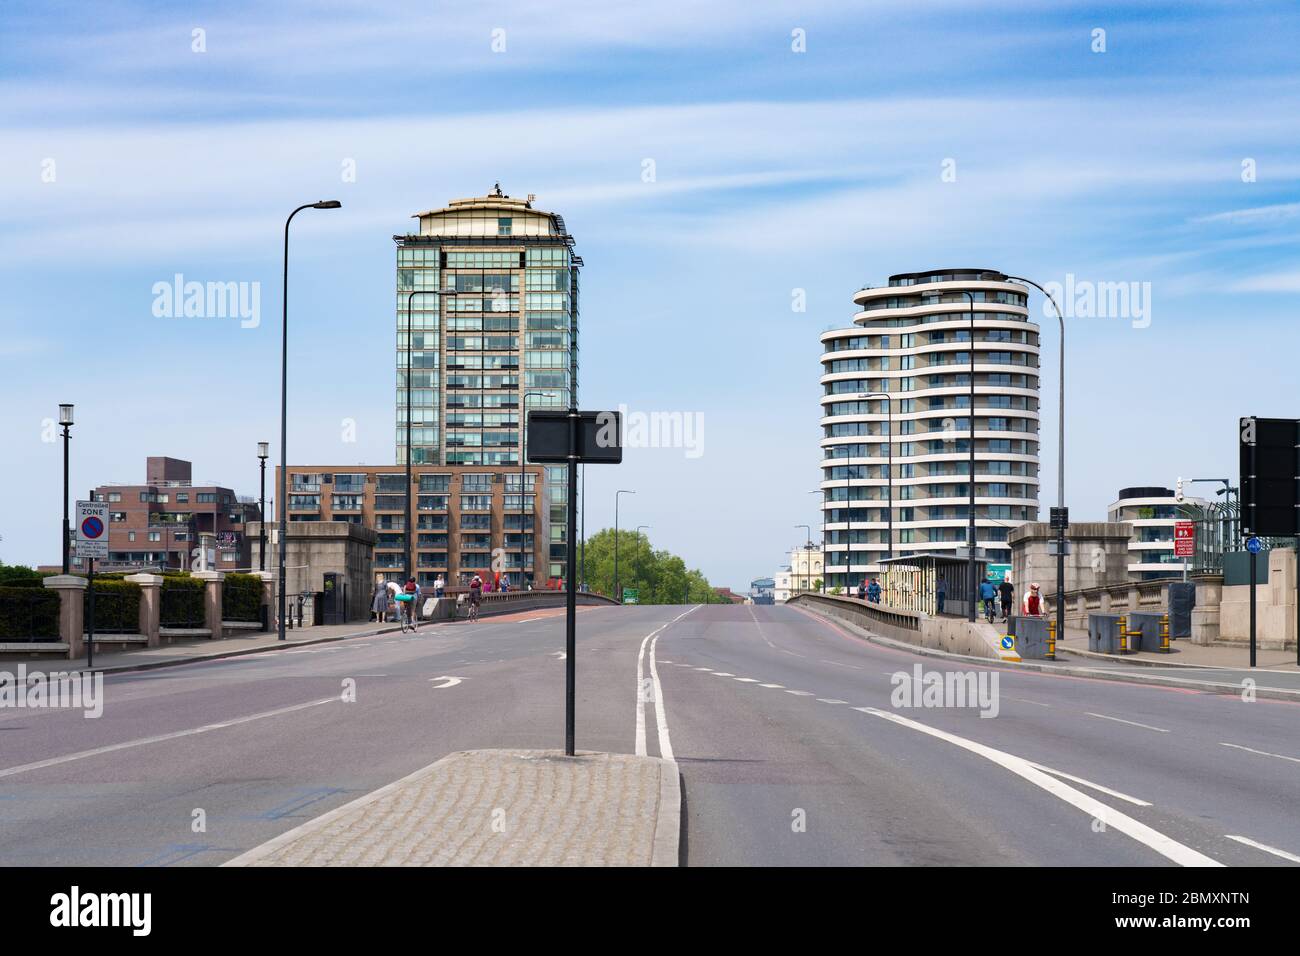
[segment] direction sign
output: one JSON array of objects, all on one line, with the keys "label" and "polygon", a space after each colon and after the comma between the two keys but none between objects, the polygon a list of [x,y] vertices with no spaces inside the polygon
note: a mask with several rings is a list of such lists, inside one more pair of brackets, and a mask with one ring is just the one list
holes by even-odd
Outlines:
[{"label": "direction sign", "polygon": [[109,555],[108,526],[109,520],[107,504],[96,501],[76,501],[75,556],[82,558],[107,559]]},{"label": "direction sign", "polygon": [[1179,557],[1189,557],[1195,554],[1195,524],[1191,521],[1176,521],[1174,528],[1174,556]]},{"label": "direction sign", "polygon": [[1246,542],[1246,549],[1252,554],[1258,554],[1262,549],[1262,542],[1257,536],[1250,536]]},{"label": "direction sign", "polygon": [[623,604],[639,604],[639,589],[635,588],[623,587]]}]

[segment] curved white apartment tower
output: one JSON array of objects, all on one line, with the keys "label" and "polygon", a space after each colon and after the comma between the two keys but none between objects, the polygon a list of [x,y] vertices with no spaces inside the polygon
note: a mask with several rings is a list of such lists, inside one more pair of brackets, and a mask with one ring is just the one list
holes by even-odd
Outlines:
[{"label": "curved white apartment tower", "polygon": [[[1007,533],[1015,525],[1038,518],[1039,442],[1039,326],[1028,319],[1027,288],[992,270],[946,269],[890,276],[887,286],[858,290],[853,327],[822,333],[822,479],[827,587],[852,586],[879,569],[878,559],[916,554],[952,554],[966,545],[969,512],[970,386],[974,374],[975,509],[977,547],[986,549],[990,563],[1010,563]],[[972,298],[974,315],[974,362],[971,349]],[[892,489],[892,541],[889,534]],[[888,464],[892,450],[892,483]]]}]

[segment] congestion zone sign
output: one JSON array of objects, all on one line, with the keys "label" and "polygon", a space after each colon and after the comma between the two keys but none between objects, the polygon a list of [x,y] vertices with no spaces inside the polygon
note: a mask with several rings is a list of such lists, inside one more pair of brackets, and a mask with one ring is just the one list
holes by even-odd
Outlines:
[{"label": "congestion zone sign", "polygon": [[1178,521],[1175,525],[1174,543],[1175,547],[1174,553],[1176,557],[1189,557],[1195,554],[1195,524],[1191,521]]},{"label": "congestion zone sign", "polygon": [[108,557],[108,542],[106,533],[108,518],[107,504],[96,501],[78,501],[75,547],[75,553],[77,557],[105,559]]}]

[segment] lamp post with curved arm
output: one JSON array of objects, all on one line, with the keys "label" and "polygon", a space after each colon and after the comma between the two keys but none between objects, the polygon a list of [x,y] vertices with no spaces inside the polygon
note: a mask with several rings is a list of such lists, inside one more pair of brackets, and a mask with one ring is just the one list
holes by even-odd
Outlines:
[{"label": "lamp post with curved arm", "polygon": [[[862,399],[884,398],[887,422],[887,533],[888,539],[886,552],[888,558],[893,558],[893,510],[892,487],[892,402],[890,394],[886,392],[859,393]],[[850,572],[851,570],[851,541],[850,543]],[[850,522],[850,539],[851,537],[851,520]]]}]

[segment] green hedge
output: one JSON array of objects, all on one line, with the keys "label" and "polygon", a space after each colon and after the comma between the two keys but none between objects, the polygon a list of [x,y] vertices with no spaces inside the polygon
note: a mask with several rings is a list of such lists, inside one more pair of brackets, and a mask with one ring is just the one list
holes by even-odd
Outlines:
[{"label": "green hedge", "polygon": [[21,588],[42,588],[44,575],[29,567],[18,565],[7,565],[0,562],[0,587]]},{"label": "green hedge", "polygon": [[[137,633],[139,629],[139,606],[141,594],[141,585],[112,578],[102,580],[97,574],[94,585],[96,600],[95,626],[98,633]],[[87,629],[89,626],[89,587],[84,598]]]},{"label": "green hedge", "polygon": [[27,586],[0,586],[0,641],[20,641],[33,639],[50,640],[59,640],[59,618],[60,600],[58,591],[44,589],[36,590]]},{"label": "green hedge", "polygon": [[257,575],[237,573],[227,573],[223,583],[223,601],[222,620],[244,622],[260,622],[263,587],[262,579]]}]

